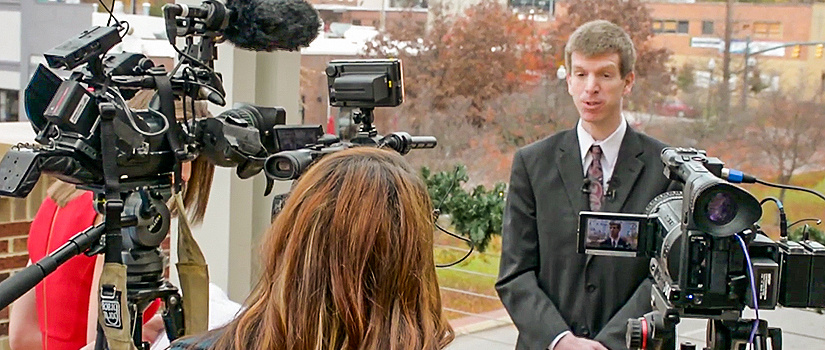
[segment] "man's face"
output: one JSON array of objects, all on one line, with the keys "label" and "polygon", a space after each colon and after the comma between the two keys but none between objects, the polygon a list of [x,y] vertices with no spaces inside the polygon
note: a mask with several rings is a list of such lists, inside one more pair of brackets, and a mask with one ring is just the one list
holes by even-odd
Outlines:
[{"label": "man's face", "polygon": [[611,238],[615,239],[619,237],[620,227],[617,225],[610,225],[610,234]]},{"label": "man's face", "polygon": [[635,75],[632,71],[626,77],[622,77],[620,71],[620,57],[618,53],[603,54],[591,57],[587,57],[577,52],[572,52],[570,61],[571,70],[567,77],[568,91],[571,96],[583,122],[599,125],[610,125],[620,120],[623,96],[629,94],[635,79]]}]

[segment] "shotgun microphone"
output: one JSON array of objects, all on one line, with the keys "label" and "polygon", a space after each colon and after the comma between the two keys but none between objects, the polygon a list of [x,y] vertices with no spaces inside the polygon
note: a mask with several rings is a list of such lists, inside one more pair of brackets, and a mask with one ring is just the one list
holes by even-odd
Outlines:
[{"label": "shotgun microphone", "polygon": [[228,0],[225,5],[221,2],[213,0],[207,0],[198,6],[188,6],[184,4],[166,4],[163,9],[166,20],[166,29],[169,40],[173,45],[175,37],[193,34],[191,28],[178,28],[180,21],[196,20],[201,23],[200,29],[219,32],[226,39],[239,48],[255,51],[264,51],[283,50],[294,51],[307,46],[317,37],[320,26],[319,15],[312,5],[303,0]]}]

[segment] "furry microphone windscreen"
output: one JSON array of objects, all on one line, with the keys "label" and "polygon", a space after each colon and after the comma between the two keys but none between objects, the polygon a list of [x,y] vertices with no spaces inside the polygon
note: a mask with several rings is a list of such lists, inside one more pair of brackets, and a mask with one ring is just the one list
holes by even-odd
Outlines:
[{"label": "furry microphone windscreen", "polygon": [[225,38],[240,48],[257,51],[264,51],[283,50],[294,51],[307,46],[318,36],[320,22],[318,14],[311,4],[303,0],[228,0],[226,6],[232,13],[228,26],[223,32]]}]

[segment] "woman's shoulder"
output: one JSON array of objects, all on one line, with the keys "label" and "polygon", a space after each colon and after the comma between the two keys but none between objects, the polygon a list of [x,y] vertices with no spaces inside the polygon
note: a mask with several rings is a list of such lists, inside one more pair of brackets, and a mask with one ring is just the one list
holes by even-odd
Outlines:
[{"label": "woman's shoulder", "polygon": [[186,337],[178,339],[171,343],[168,349],[171,350],[205,350],[209,349],[213,346],[219,335],[217,332],[209,332],[208,333],[200,335]]}]

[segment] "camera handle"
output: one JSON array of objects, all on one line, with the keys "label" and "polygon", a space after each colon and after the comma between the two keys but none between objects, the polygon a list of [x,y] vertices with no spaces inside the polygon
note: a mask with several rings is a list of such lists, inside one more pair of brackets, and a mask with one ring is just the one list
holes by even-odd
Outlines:
[{"label": "camera handle", "polygon": [[101,223],[76,234],[58,249],[22,270],[16,273],[0,283],[0,308],[4,308],[33,288],[48,275],[54,271],[61,265],[71,258],[84,252],[98,242],[105,231],[104,224]]}]

